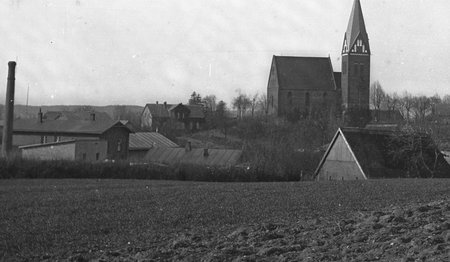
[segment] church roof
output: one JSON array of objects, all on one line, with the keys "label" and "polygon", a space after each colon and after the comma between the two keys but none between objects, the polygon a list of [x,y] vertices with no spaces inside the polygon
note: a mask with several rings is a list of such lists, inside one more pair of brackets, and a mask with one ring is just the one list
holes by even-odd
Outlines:
[{"label": "church roof", "polygon": [[285,89],[323,90],[336,90],[336,85],[331,61],[329,57],[301,57],[279,56],[273,56],[274,62],[272,64],[276,67],[279,87]]},{"label": "church roof", "polygon": [[368,47],[369,42],[362,11],[360,2],[359,0],[355,0],[353,6],[348,25],[346,33],[346,38],[350,47],[352,47],[360,34],[363,39],[365,39],[367,43],[366,43]]}]

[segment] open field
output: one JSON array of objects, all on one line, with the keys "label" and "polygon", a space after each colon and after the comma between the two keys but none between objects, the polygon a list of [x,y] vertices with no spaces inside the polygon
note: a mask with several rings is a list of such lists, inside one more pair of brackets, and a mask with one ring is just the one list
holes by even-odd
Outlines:
[{"label": "open field", "polygon": [[450,180],[402,180],[349,181],[272,183],[212,183],[138,180],[0,180],[0,260],[35,260],[65,258],[77,259],[98,258],[105,255],[121,257],[121,253],[142,254],[150,250],[158,253],[159,259],[176,255],[166,247],[183,248],[196,239],[209,239],[209,244],[202,244],[200,250],[184,251],[187,258],[196,253],[197,259],[206,254],[209,247],[217,250],[218,239],[228,236],[242,227],[259,228],[269,225],[283,225],[288,228],[304,223],[321,227],[334,227],[354,214],[366,214],[393,206],[402,207],[424,204],[435,200],[450,199]]}]

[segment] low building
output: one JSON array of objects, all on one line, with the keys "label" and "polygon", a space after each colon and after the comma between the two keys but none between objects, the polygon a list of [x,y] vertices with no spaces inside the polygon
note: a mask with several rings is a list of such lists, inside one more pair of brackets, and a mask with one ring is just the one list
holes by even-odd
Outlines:
[{"label": "low building", "polygon": [[404,121],[404,119],[399,110],[386,110],[382,109],[378,110],[372,109],[371,111],[370,109],[371,119],[370,123],[373,124],[395,124],[400,123]]},{"label": "low building", "polygon": [[141,162],[144,158],[148,151],[158,148],[172,148],[179,147],[177,144],[161,134],[156,132],[138,132],[130,134],[129,147],[129,160],[132,162]]},{"label": "low building", "polygon": [[147,104],[144,109],[141,115],[141,127],[143,130],[156,131],[167,125],[172,125],[172,128],[180,130],[199,130],[205,121],[204,107],[201,105],[185,105],[181,103],[173,105],[165,102],[161,104],[157,102],[156,104]]},{"label": "low building", "polygon": [[[418,134],[415,138],[415,147],[409,147],[405,151],[405,141],[409,139],[407,135],[397,131],[364,129],[358,128],[342,128],[337,131],[315,172],[316,180],[350,180],[380,178],[421,177],[450,177],[450,165],[445,161],[444,156],[439,150],[432,140],[431,137],[425,134]],[[416,162],[417,166],[414,167],[410,166],[412,157],[421,157],[420,161]]]},{"label": "low building", "polygon": [[67,140],[69,141],[56,142],[52,143],[23,146],[19,147],[22,158],[26,159],[45,160],[64,160],[96,162],[104,161],[107,157],[107,141],[103,140]]},{"label": "low building", "polygon": [[157,148],[157,149],[148,151],[145,157],[145,161],[149,163],[162,164],[170,166],[175,166],[181,164],[188,164],[215,167],[230,167],[235,166],[239,163],[242,154],[242,150],[222,149],[214,149],[190,148],[189,145],[185,148]]},{"label": "low building", "polygon": [[133,132],[128,127],[117,120],[105,119],[96,119],[94,115],[90,120],[61,120],[47,119],[43,118],[43,114],[40,112],[37,119],[16,119],[13,123],[13,145],[17,147],[20,146],[51,143],[75,140],[103,140],[107,142],[107,151],[106,158],[112,160],[126,160],[128,156],[129,134]]}]

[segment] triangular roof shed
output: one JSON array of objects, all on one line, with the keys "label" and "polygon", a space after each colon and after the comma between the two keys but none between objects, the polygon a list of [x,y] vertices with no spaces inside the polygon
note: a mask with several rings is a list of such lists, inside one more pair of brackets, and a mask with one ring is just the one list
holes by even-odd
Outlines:
[{"label": "triangular roof shed", "polygon": [[393,178],[413,176],[417,175],[426,177],[430,175],[424,166],[432,167],[436,162],[435,172],[434,177],[450,177],[450,166],[445,160],[443,156],[434,143],[429,135],[419,133],[421,146],[420,147],[424,165],[418,167],[419,174],[414,174],[408,173],[408,162],[404,159],[395,156],[402,150],[408,154],[414,154],[418,151],[411,150],[407,151],[398,138],[404,137],[405,133],[396,131],[364,129],[356,128],[343,128],[338,130],[318,166],[315,173],[317,180],[327,180],[331,179],[346,180],[376,178]]}]

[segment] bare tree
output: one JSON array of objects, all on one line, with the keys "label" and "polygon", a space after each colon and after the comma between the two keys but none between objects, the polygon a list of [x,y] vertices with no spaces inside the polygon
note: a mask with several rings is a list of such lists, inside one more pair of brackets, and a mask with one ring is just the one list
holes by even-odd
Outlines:
[{"label": "bare tree", "polygon": [[259,96],[257,102],[257,106],[258,110],[262,115],[266,115],[266,117],[268,113],[267,108],[268,110],[267,103],[268,103],[267,96],[266,94],[263,94]]},{"label": "bare tree", "polygon": [[405,120],[409,122],[411,118],[411,112],[413,105],[413,98],[411,94],[406,91],[405,91],[400,99],[399,104],[399,110]]},{"label": "bare tree", "polygon": [[215,110],[216,112],[216,96],[212,94],[210,95],[205,96],[202,100],[210,110],[214,112]]},{"label": "bare tree", "polygon": [[450,104],[450,95],[444,95],[442,99],[442,103],[446,104]]},{"label": "bare tree", "polygon": [[259,95],[257,92],[256,94],[254,94],[250,102],[251,103],[250,107],[251,105],[251,111],[252,117],[254,117],[254,113],[257,106],[257,103]]},{"label": "bare tree", "polygon": [[375,81],[370,87],[370,100],[372,105],[374,109],[379,111],[381,108],[381,106],[385,98],[386,94],[381,85],[379,82],[380,81]]},{"label": "bare tree", "polygon": [[233,99],[232,104],[233,108],[236,109],[237,109],[239,119],[242,119],[246,111],[251,105],[252,104],[250,98],[246,95],[239,92],[239,95]]},{"label": "bare tree", "polygon": [[431,111],[431,100],[430,98],[423,95],[421,96],[417,96],[413,97],[412,110],[413,110],[416,122],[423,123],[425,120],[426,115]]}]

